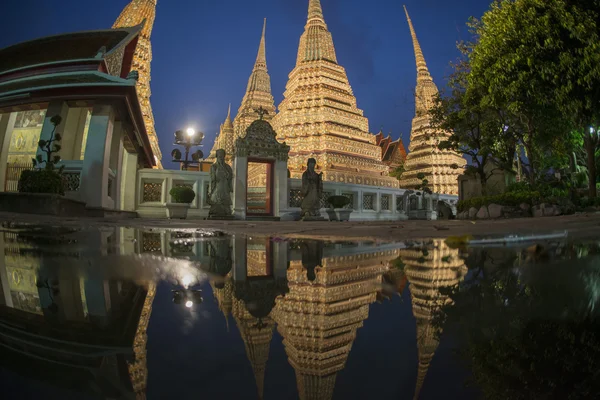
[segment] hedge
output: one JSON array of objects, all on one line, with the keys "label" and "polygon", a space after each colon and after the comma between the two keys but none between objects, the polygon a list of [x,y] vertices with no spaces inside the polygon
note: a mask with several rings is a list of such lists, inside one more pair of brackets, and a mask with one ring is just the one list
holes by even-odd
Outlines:
[{"label": "hedge", "polygon": [[539,202],[541,198],[540,193],[536,191],[531,191],[527,192],[521,191],[523,192],[508,192],[500,195],[490,196],[478,197],[463,201],[459,201],[457,204],[457,208],[458,212],[468,211],[469,209],[473,207],[478,209],[483,206],[487,206],[491,204],[496,204],[504,206],[511,206],[516,207],[523,203],[528,204],[532,206]]}]

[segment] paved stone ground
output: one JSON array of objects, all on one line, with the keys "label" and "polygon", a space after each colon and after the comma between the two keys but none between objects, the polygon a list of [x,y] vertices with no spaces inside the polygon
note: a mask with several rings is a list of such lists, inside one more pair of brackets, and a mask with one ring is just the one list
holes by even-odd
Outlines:
[{"label": "paved stone ground", "polygon": [[538,218],[508,219],[485,221],[423,221],[419,220],[388,222],[281,222],[181,220],[70,218],[24,214],[0,213],[0,219],[4,224],[21,223],[50,226],[61,226],[77,228],[95,228],[119,226],[146,229],[199,229],[213,231],[221,231],[226,233],[264,236],[317,238],[324,239],[363,239],[389,241],[397,241],[413,239],[442,238],[450,236],[471,235],[475,237],[497,236],[515,234],[523,235],[532,234],[542,234],[567,230],[570,237],[585,238],[600,237],[600,214],[578,214],[569,216]]}]

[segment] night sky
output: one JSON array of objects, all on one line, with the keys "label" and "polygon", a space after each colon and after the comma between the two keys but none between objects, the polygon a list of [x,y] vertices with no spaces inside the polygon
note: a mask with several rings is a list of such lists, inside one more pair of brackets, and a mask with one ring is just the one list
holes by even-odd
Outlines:
[{"label": "night sky", "polygon": [[[288,75],[295,65],[298,43],[306,21],[308,0],[159,0],[152,38],[153,50],[151,97],[165,167],[175,167],[168,160],[174,131],[191,125],[207,134],[203,151],[209,153],[220,124],[225,119],[228,103],[232,102],[232,114],[236,113],[244,93],[256,56],[263,18],[267,17],[267,59],[276,106],[282,99]],[[414,112],[414,88],[416,81],[416,70],[411,38],[400,0],[321,0],[326,21],[333,37],[339,63],[345,67],[359,106],[369,119],[371,132],[377,133],[381,127],[394,138],[401,136],[408,147],[411,122]],[[3,0],[0,48],[26,40],[59,33],[110,28],[129,0],[100,1],[96,0]],[[481,16],[488,7],[491,0],[404,0],[412,19],[431,73],[441,90],[445,84],[445,78],[450,72],[449,63],[457,58],[456,41],[470,38],[465,25],[470,16]]]}]

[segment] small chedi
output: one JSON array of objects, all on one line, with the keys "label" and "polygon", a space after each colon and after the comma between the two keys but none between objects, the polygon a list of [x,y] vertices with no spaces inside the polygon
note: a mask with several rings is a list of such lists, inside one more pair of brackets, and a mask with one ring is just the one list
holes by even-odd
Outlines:
[{"label": "small chedi", "polygon": [[302,176],[302,193],[303,199],[301,203],[301,218],[304,220],[322,220],[320,212],[320,205],[323,188],[323,173],[318,173],[315,171],[316,161],[314,158],[309,158],[307,165],[307,169]]},{"label": "small chedi", "polygon": [[405,7],[406,14],[413,42],[417,69],[416,102],[416,113],[413,120],[409,148],[410,152],[407,157],[404,165],[405,171],[400,178],[400,188],[414,189],[422,185],[423,177],[428,181],[428,187],[435,193],[458,195],[458,178],[463,168],[466,164],[466,160],[457,153],[449,150],[440,150],[436,145],[441,141],[445,140],[450,136],[450,132],[439,131],[431,127],[431,109],[435,103],[435,99],[439,92],[437,87],[432,78],[428,69],[411,20]]},{"label": "small chedi", "polygon": [[222,149],[216,150],[216,162],[210,167],[210,177],[211,181],[210,185],[209,202],[211,207],[209,213],[209,218],[232,218],[232,200],[231,193],[233,193],[233,173],[232,169],[225,161],[226,152]]}]

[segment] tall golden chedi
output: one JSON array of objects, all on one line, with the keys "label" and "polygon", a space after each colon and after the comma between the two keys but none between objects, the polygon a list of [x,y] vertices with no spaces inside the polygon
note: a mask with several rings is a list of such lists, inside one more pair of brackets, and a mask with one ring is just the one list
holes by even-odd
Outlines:
[{"label": "tall golden chedi", "polygon": [[289,362],[295,371],[300,400],[332,400],[337,374],[344,368],[358,330],[368,317],[369,305],[376,301],[377,291],[381,288],[382,275],[387,268],[380,260],[374,260],[370,257],[361,255],[322,259],[322,267],[317,267],[314,280],[310,280],[306,269],[299,261],[291,261],[287,272],[289,291],[284,297],[278,297],[272,314],[283,340]]},{"label": "tall golden chedi", "polygon": [[138,41],[133,60],[132,69],[138,71],[139,75],[136,87],[143,114],[145,126],[156,161],[157,167],[162,169],[162,154],[160,149],[157,135],[155,130],[153,113],[150,101],[151,91],[150,87],[151,73],[152,50],[150,39],[155,18],[157,0],[132,0],[121,13],[112,28],[132,27],[140,24],[145,20],[144,26],[139,36]]},{"label": "tall golden chedi", "polygon": [[292,178],[301,178],[307,158],[314,157],[317,161],[317,168],[323,172],[325,181],[354,183],[388,187],[398,187],[397,179],[389,177],[389,168],[381,162],[381,148],[377,145],[375,136],[369,133],[368,119],[363,116],[363,111],[357,108],[357,101],[353,93],[344,68],[338,64],[332,37],[325,22],[320,0],[309,0],[308,20],[305,26],[305,30],[300,39],[296,66],[290,74],[283,100],[279,106],[279,111],[272,123],[280,141],[285,141],[291,148],[288,165]]},{"label": "tall golden chedi", "polygon": [[467,272],[467,268],[464,261],[459,255],[459,251],[448,247],[443,240],[434,240],[432,246],[415,247],[399,251],[405,266],[404,271],[410,284],[410,289],[413,313],[416,321],[417,344],[419,361],[414,400],[418,399],[431,362],[439,344],[437,337],[440,332],[431,324],[435,314],[443,306],[452,302],[448,295],[440,294],[440,289],[446,287],[454,287],[462,281]]},{"label": "tall golden chedi", "polygon": [[[404,166],[405,170],[400,180],[400,188],[414,188],[422,184],[422,180],[417,176],[422,173],[428,181],[428,186],[436,193],[458,195],[458,178],[463,168],[466,164],[466,160],[457,153],[452,151],[438,149],[437,144],[450,136],[450,132],[444,132],[431,128],[431,117],[430,110],[434,105],[435,99],[439,92],[429,72],[410,17],[406,8],[404,7],[413,41],[417,70],[417,80],[415,101],[416,105],[416,115],[412,122],[412,126],[409,149],[409,153]],[[455,163],[458,168],[451,168]]]}]

